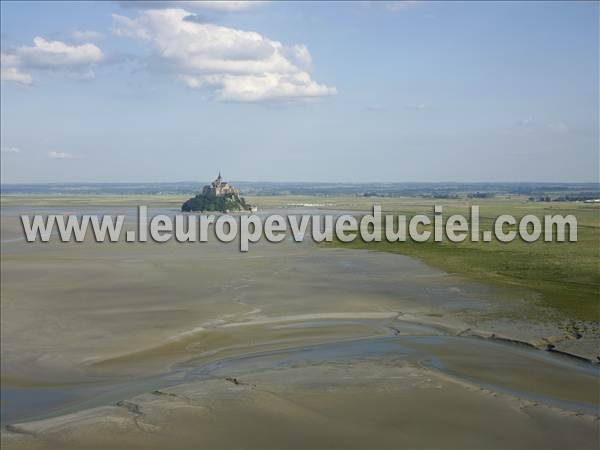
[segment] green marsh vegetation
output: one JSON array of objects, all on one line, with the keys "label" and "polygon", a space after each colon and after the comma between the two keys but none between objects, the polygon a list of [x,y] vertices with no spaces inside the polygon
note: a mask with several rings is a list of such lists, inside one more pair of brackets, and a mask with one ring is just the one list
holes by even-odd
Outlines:
[{"label": "green marsh vegetation", "polygon": [[[442,242],[387,242],[384,235],[381,242],[365,242],[358,238],[348,243],[336,241],[324,244],[337,247],[392,252],[418,258],[430,265],[451,273],[456,273],[478,281],[530,289],[540,294],[539,300],[542,305],[551,307],[559,318],[600,323],[600,205],[571,202],[531,202],[524,198],[499,198],[489,199],[445,200],[394,199],[389,205],[382,204],[383,214],[402,214],[407,216],[407,223],[415,214],[429,214],[433,220],[433,205],[442,205],[444,222],[451,214],[462,214],[468,219],[471,204],[480,206],[480,234],[485,230],[493,230],[495,218],[504,214],[511,214],[518,220],[528,214],[534,214],[542,220],[545,215],[575,215],[578,225],[578,242],[544,242],[543,238],[530,244],[518,238],[509,243],[500,242],[493,237],[491,242],[472,242],[468,239],[460,243],[454,243],[446,239]],[[517,230],[518,225],[511,227],[505,226],[505,230]],[[433,225],[422,228],[433,231]]]}]

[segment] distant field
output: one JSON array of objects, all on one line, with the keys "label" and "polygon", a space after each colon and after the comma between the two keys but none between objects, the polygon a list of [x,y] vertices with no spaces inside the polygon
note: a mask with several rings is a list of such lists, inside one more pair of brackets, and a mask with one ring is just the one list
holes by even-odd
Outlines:
[{"label": "distant field", "polygon": [[45,194],[32,194],[28,195],[18,194],[12,195],[2,195],[0,202],[2,206],[53,207],[96,206],[116,206],[120,207],[146,205],[145,206],[161,208],[179,208],[181,204],[190,196],[182,195],[124,194],[126,195],[110,194],[53,194],[49,195]]},{"label": "distant field", "polygon": [[[600,322],[600,206],[573,202],[529,202],[525,197],[513,196],[496,197],[491,199],[427,199],[412,197],[375,198],[351,196],[304,196],[278,195],[274,196],[247,196],[248,201],[262,209],[311,205],[327,209],[349,210],[361,215],[375,204],[381,205],[384,213],[404,214],[410,217],[416,214],[432,214],[434,205],[443,205],[445,219],[452,214],[462,214],[468,217],[470,204],[480,205],[481,230],[493,230],[493,219],[502,214],[511,214],[518,219],[527,214],[537,215],[574,214],[578,221],[578,243],[572,243],[525,243],[518,239],[508,244],[496,241],[473,243],[465,241],[461,243],[416,243],[362,242],[358,240],[351,243],[332,242],[324,245],[400,253],[418,258],[433,266],[477,280],[490,283],[525,287],[541,293],[541,303],[552,307],[560,317]],[[95,206],[144,206],[177,209],[190,196],[173,194],[163,195],[131,194],[125,195],[103,194],[53,195],[3,195],[0,202],[4,206],[54,207]]]}]

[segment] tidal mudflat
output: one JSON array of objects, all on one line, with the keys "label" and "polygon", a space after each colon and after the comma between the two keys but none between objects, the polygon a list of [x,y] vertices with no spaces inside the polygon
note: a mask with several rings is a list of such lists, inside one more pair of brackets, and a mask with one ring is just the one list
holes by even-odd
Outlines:
[{"label": "tidal mudflat", "polygon": [[[532,448],[595,448],[600,430],[598,366],[570,357],[538,350],[553,342],[557,349],[593,360],[599,342],[592,336],[572,337],[551,323],[521,321],[518,312],[532,306],[523,300],[532,294],[526,290],[492,287],[442,272],[403,255],[321,247],[309,242],[257,243],[248,254],[240,253],[236,245],[213,242],[197,244],[159,243],[24,243],[17,218],[24,208],[8,207],[2,211],[2,448],[131,448],[138,447],[249,448],[283,447]],[[120,208],[101,207],[101,212],[121,212]],[[504,342],[500,339],[519,341],[529,345]]]}]

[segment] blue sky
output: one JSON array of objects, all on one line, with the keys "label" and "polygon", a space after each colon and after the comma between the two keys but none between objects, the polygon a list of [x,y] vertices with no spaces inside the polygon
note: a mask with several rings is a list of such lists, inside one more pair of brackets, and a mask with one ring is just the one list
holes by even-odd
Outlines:
[{"label": "blue sky", "polygon": [[2,182],[89,182],[209,180],[220,167],[226,179],[262,181],[598,181],[599,10],[597,2],[404,2],[298,3],[146,2],[103,2],[2,2],[2,156]]}]

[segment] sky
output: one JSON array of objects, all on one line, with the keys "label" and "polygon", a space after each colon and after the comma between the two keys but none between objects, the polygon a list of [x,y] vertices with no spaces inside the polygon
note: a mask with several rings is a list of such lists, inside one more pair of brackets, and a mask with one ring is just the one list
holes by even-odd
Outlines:
[{"label": "sky", "polygon": [[262,181],[404,182],[487,182],[510,181],[553,182],[599,182],[599,2],[300,2],[189,2],[177,1],[31,2],[1,1],[2,80],[1,89],[1,183],[205,181],[214,178],[219,168],[227,180]]}]

